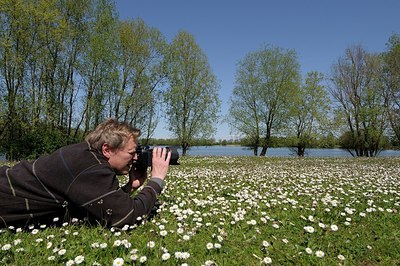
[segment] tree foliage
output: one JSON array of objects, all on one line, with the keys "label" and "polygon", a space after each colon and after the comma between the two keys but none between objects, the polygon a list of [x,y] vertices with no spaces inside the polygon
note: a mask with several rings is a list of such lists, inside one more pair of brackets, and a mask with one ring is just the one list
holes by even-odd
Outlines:
[{"label": "tree foliage", "polygon": [[[1,21],[2,29],[0,33],[1,37],[0,49],[1,65],[1,97],[6,106],[2,111],[1,115],[4,119],[4,123],[0,125],[0,137],[3,151],[17,159],[21,157],[13,147],[18,146],[18,142],[23,143],[25,136],[38,136],[35,132],[44,132],[40,127],[46,126],[46,134],[55,134],[68,124],[65,120],[68,116],[68,112],[73,112],[64,105],[69,93],[69,79],[72,75],[66,75],[65,70],[68,69],[70,61],[64,60],[67,53],[66,49],[67,40],[72,34],[72,28],[68,24],[68,19],[74,16],[70,12],[74,7],[69,4],[64,6],[62,2],[52,1],[1,1]],[[85,11],[87,1],[82,1],[79,8],[80,12]],[[82,19],[77,13],[75,18]],[[69,140],[65,137],[64,144]]]},{"label": "tree foliage", "polygon": [[[142,129],[144,137],[148,139],[154,131],[157,121],[157,110],[156,103],[162,81],[165,77],[165,58],[166,43],[164,38],[158,30],[148,27],[142,20],[119,22],[114,2],[109,0],[84,0],[80,1],[50,0],[29,1],[15,0],[0,2],[0,84],[0,152],[4,152],[9,159],[17,159],[26,158],[30,149],[32,155],[50,152],[55,148],[82,139],[83,135],[106,117],[115,117],[128,122]],[[42,139],[46,139],[55,145],[42,145]],[[53,136],[59,136],[57,141],[51,141]],[[28,139],[33,145],[26,145]]]},{"label": "tree foliage", "polygon": [[239,62],[236,75],[236,83],[231,100],[229,112],[230,115],[229,122],[231,126],[242,134],[250,141],[255,155],[258,153],[258,147],[263,147],[259,156],[265,156],[267,150],[270,145],[271,136],[274,132],[278,134],[288,120],[291,101],[299,85],[300,78],[299,71],[299,65],[295,51],[291,50],[286,50],[276,47],[264,46],[259,50],[248,54]]},{"label": "tree foliage", "polygon": [[360,45],[347,48],[345,56],[340,58],[337,63],[333,67],[331,80],[333,85],[331,89],[332,95],[337,102],[337,113],[342,116],[349,132],[351,139],[352,146],[347,146],[348,151],[354,156],[376,156],[380,151],[382,147],[384,138],[383,138],[387,123],[387,113],[385,107],[386,100],[383,86],[380,80],[382,73],[382,57],[377,54],[373,54],[366,52]]},{"label": "tree foliage", "polygon": [[160,31],[145,24],[143,20],[139,19],[135,21],[124,21],[119,24],[119,41],[118,87],[108,95],[111,103],[110,116],[119,118],[132,124],[141,129],[143,134],[142,139],[146,142],[153,134],[158,122],[158,112],[159,101],[161,96],[160,91],[164,86],[166,81],[165,57],[168,47],[165,38]]},{"label": "tree foliage", "polygon": [[387,103],[388,118],[393,134],[397,138],[397,142],[400,143],[400,35],[394,33],[389,39],[387,44],[388,50],[383,54],[384,58],[384,72],[382,78],[383,85],[385,89],[387,100],[386,105]]},{"label": "tree foliage", "polygon": [[[120,21],[113,0],[39,0],[35,1],[13,0],[0,2],[0,153],[5,153],[9,159],[27,158],[50,152],[60,146],[83,139],[84,134],[105,118],[113,117],[126,121],[142,130],[142,141],[146,144],[151,138],[163,112],[168,127],[185,153],[188,146],[209,141],[215,132],[220,104],[218,93],[219,83],[212,71],[206,56],[189,33],[182,31],[169,44],[158,29],[150,27],[141,19]],[[297,155],[304,156],[304,150],[313,143],[323,140],[325,146],[335,145],[332,135],[341,136],[341,144],[355,156],[375,156],[386,144],[386,134],[400,143],[400,36],[394,33],[388,40],[386,52],[379,54],[368,53],[360,46],[350,47],[332,68],[330,93],[335,101],[332,114],[327,108],[328,101],[321,84],[322,77],[317,72],[309,73],[302,85],[296,51],[266,45],[257,51],[249,53],[238,63],[235,84],[230,102],[228,121],[235,136],[241,135],[246,144],[252,147],[256,156],[261,146],[261,155],[265,155],[268,148],[274,145],[274,140],[286,137],[296,149]],[[337,127],[336,132],[318,132],[327,119]]]},{"label": "tree foliage", "polygon": [[311,146],[319,136],[321,136],[320,132],[326,127],[329,116],[330,106],[330,102],[328,94],[323,85],[321,84],[323,80],[323,74],[316,72],[308,72],[303,85],[299,89],[295,97],[293,98],[290,123],[290,129],[292,129],[295,135],[295,142],[293,145],[296,150],[296,154],[302,158],[305,154],[306,148]]},{"label": "tree foliage", "polygon": [[215,131],[215,124],[220,107],[220,101],[218,97],[218,93],[219,85],[214,74],[212,72],[206,57],[194,40],[193,36],[186,32],[181,32],[173,39],[170,49],[168,59],[168,76],[169,86],[164,95],[165,107],[165,113],[168,123],[170,131],[174,133],[182,148],[182,155],[185,155],[188,147],[192,144],[195,139],[210,138]]}]

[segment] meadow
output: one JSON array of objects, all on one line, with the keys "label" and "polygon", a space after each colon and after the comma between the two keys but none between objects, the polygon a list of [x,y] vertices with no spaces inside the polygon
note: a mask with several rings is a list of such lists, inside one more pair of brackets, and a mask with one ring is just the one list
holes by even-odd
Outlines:
[{"label": "meadow", "polygon": [[115,228],[89,227],[76,220],[58,227],[32,227],[27,231],[12,227],[0,230],[0,265],[225,265],[400,265],[400,157],[376,158],[262,158],[248,157],[185,157],[180,159],[181,166],[171,166],[167,184],[160,198],[162,204],[155,217],[139,226],[127,226],[120,229]]}]

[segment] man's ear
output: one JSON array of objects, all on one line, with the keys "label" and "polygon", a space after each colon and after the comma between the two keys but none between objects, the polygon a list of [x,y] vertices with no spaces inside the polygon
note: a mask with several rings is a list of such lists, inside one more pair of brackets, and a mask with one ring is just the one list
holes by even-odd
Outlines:
[{"label": "man's ear", "polygon": [[102,153],[108,160],[111,157],[112,149],[109,145],[110,144],[104,143],[102,146]]}]

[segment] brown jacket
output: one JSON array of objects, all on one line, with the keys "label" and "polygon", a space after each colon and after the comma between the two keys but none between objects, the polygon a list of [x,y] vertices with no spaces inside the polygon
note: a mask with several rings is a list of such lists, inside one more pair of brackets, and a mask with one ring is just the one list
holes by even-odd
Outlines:
[{"label": "brown jacket", "polygon": [[131,183],[127,184],[121,188],[115,173],[104,156],[95,150],[91,149],[87,141],[61,148],[50,155],[44,156],[32,162],[23,161],[11,167],[6,166],[0,167],[0,227],[14,225],[23,226],[35,223],[51,223],[57,216],[60,221],[68,221],[73,218],[93,220],[103,225],[119,227],[138,223],[142,216],[150,213],[162,188],[157,179],[150,179],[145,186],[133,199],[130,195]]}]

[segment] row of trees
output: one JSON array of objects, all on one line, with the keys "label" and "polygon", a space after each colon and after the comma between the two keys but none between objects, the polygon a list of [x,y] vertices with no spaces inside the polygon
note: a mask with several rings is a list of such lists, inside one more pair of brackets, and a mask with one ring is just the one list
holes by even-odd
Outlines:
[{"label": "row of trees", "polygon": [[258,147],[262,147],[260,155],[264,156],[270,144],[272,136],[289,136],[295,139],[293,146],[299,156],[304,156],[305,149],[313,143],[318,136],[326,136],[331,133],[342,134],[341,139],[342,146],[348,150],[353,156],[375,156],[382,150],[388,135],[400,142],[400,36],[395,34],[389,38],[387,51],[379,54],[369,53],[359,45],[348,48],[343,56],[332,67],[332,73],[325,79],[322,73],[314,72],[308,72],[303,82],[299,74],[299,66],[296,53],[292,50],[284,50],[278,47],[266,46],[255,52],[251,52],[239,62],[236,79],[236,85],[233,91],[228,120],[231,126],[246,136],[256,156],[258,152]]},{"label": "row of trees", "polygon": [[[212,138],[216,128],[220,106],[218,94],[219,84],[209,65],[206,56],[189,33],[181,31],[169,44],[159,30],[148,26],[141,20],[120,21],[112,0],[86,0],[78,1],[56,0],[41,0],[35,1],[12,0],[0,2],[0,152],[5,153],[10,160],[37,156],[69,143],[82,140],[84,135],[107,117],[114,117],[128,122],[142,130],[142,142],[147,143],[161,118],[165,119],[169,131],[173,133],[184,154],[189,146],[201,139]],[[235,85],[231,99],[228,120],[235,135],[241,135],[254,150],[254,154],[258,155],[257,148],[262,147],[260,155],[265,155],[273,138],[287,137],[293,141],[293,146],[299,156],[304,156],[305,149],[320,136],[342,134],[343,144],[354,156],[374,156],[379,153],[385,136],[395,136],[400,139],[400,108],[399,104],[400,72],[400,38],[395,34],[389,38],[387,51],[377,54],[368,53],[360,46],[349,47],[333,67],[328,76],[318,72],[310,72],[302,79],[296,52],[266,45],[257,51],[248,53],[238,64]]]},{"label": "row of trees", "polygon": [[185,151],[192,139],[212,134],[214,129],[209,120],[215,121],[219,110],[218,85],[205,56],[190,34],[181,31],[169,44],[159,30],[148,26],[141,20],[120,21],[115,10],[115,4],[110,0],[85,0],[79,1],[57,0],[43,0],[35,1],[11,0],[0,2],[0,138],[1,150],[11,159],[20,159],[28,156],[32,157],[49,152],[60,146],[83,139],[84,135],[107,117],[113,117],[127,122],[141,129],[144,144],[151,137],[161,116],[166,115],[170,131],[175,133]]}]

